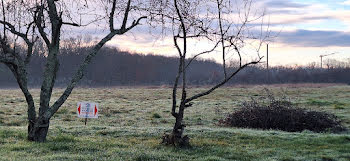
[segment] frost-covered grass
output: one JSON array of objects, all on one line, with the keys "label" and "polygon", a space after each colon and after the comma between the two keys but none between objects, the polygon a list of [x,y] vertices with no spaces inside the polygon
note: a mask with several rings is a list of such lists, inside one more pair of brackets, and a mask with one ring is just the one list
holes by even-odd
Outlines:
[{"label": "frost-covered grass", "polygon": [[[170,115],[171,95],[171,88],[112,88],[76,89],[68,100],[61,108],[51,121],[50,129],[47,143],[34,143],[26,141],[26,103],[20,90],[0,90],[0,160],[345,160],[350,160],[350,132],[339,134],[323,133],[319,134],[307,131],[300,133],[291,133],[279,131],[268,131],[218,127],[217,122],[227,114],[238,108],[243,101],[254,97],[258,98],[264,94],[262,85],[253,87],[227,87],[220,89],[212,94],[195,101],[193,106],[186,111],[185,118],[186,128],[185,133],[190,136],[192,147],[184,149],[163,146],[159,144],[163,133],[171,130],[174,120]],[[334,113],[343,121],[343,125],[350,129],[350,86],[311,87],[282,87],[270,86],[269,88],[277,95],[284,93],[297,105],[301,107],[310,108]],[[76,117],[76,105],[78,101],[92,101],[100,104],[100,117],[96,119],[89,119],[86,127],[83,120]],[[35,88],[32,92],[38,105],[39,90]],[[202,88],[193,88],[189,90],[189,95],[205,89]],[[58,97],[63,90],[55,89],[54,98]]]}]

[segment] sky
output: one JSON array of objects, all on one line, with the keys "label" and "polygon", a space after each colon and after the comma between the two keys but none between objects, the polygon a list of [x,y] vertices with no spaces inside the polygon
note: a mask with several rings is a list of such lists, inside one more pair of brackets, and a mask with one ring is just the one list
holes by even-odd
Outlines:
[{"label": "sky", "polygon": [[[270,29],[274,32],[279,34],[269,44],[269,62],[272,66],[281,65],[293,66],[296,65],[306,65],[313,62],[320,63],[320,55],[336,52],[337,53],[326,58],[342,61],[346,61],[350,56],[350,0],[256,0],[254,4],[260,8],[265,8],[270,24]],[[151,37],[146,33],[135,28],[131,33],[115,38],[107,44],[112,46],[116,46],[121,49],[146,54],[150,53],[170,56],[176,55],[176,51],[170,37]],[[208,56],[204,58],[213,59],[220,63],[220,58],[216,56]],[[261,50],[262,55],[267,54],[265,45]],[[205,46],[205,44],[196,44],[197,46]]]}]

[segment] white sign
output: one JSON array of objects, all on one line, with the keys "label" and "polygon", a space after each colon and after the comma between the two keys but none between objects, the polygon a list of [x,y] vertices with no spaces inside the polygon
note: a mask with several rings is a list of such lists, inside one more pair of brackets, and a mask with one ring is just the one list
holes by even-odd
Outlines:
[{"label": "white sign", "polygon": [[77,105],[77,114],[79,118],[98,118],[98,104],[93,102],[78,102]]}]

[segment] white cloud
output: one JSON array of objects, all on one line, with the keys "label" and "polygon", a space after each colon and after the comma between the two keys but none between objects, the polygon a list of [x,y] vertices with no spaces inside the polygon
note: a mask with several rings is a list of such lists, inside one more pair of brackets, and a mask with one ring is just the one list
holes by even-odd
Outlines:
[{"label": "white cloud", "polygon": [[345,0],[347,1],[342,2],[343,5],[350,5],[350,0]]},{"label": "white cloud", "polygon": [[[335,10],[333,5],[333,7],[326,4],[319,3],[317,4],[306,4],[302,7],[290,9],[288,6],[284,7],[276,8],[271,7],[271,8],[267,7],[267,11],[271,25],[276,25],[284,27],[290,27],[295,25],[305,27],[301,29],[310,30],[314,29],[321,30],[333,30],[350,32],[350,11],[338,5],[340,4],[338,3]],[[350,0],[345,1],[340,3],[350,5]],[[325,25],[328,21],[329,24]],[[316,25],[313,27],[312,25]]]}]

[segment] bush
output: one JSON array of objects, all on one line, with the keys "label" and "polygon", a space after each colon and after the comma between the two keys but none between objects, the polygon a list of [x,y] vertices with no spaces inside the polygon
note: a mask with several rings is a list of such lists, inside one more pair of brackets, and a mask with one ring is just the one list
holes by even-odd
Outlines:
[{"label": "bush", "polygon": [[157,113],[153,113],[152,118],[161,118],[161,115]]},{"label": "bush", "polygon": [[284,97],[279,98],[281,99],[276,99],[273,95],[269,90],[265,89],[268,95],[268,98],[261,98],[257,102],[253,97],[251,101],[244,102],[241,108],[229,115],[225,118],[219,121],[220,125],[235,127],[251,128],[262,129],[273,129],[286,131],[291,132],[300,132],[304,130],[309,130],[315,132],[337,132],[344,131],[345,129],[335,115],[326,112],[314,111],[296,107],[293,107],[292,103]]}]

